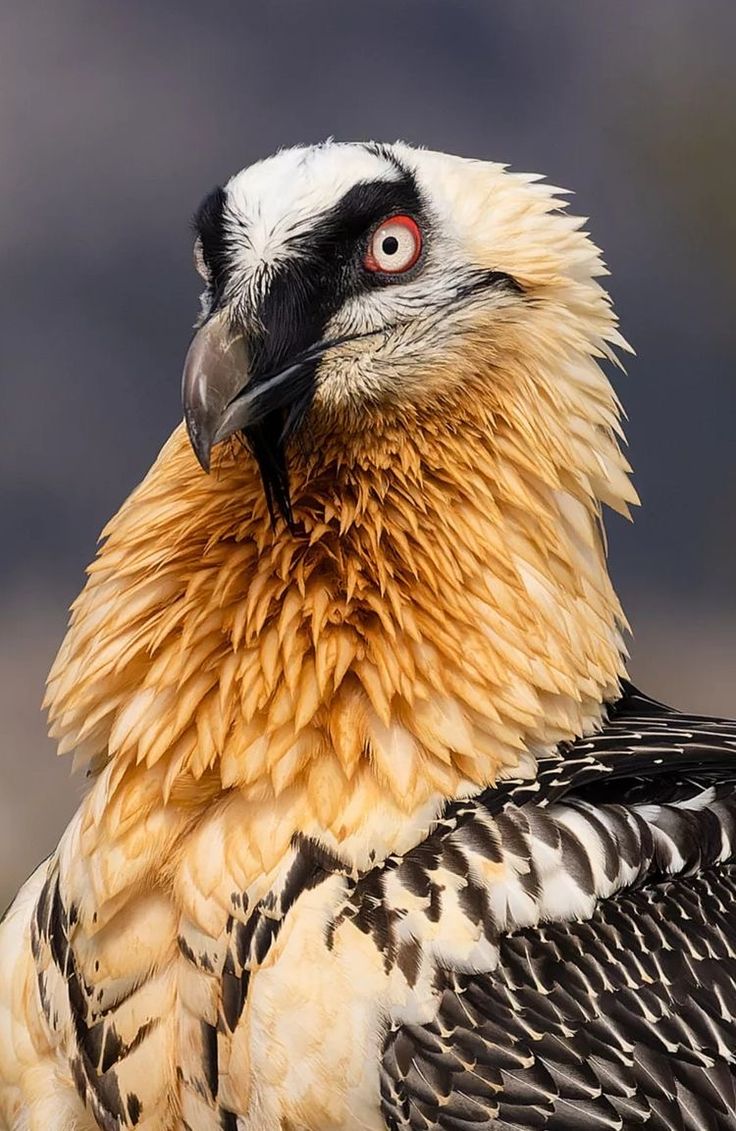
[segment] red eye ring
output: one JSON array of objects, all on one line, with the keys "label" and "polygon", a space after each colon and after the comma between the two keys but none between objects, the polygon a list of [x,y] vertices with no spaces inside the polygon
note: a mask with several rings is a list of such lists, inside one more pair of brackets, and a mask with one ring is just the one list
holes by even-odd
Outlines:
[{"label": "red eye ring", "polygon": [[371,272],[392,275],[404,274],[415,265],[421,254],[423,244],[421,230],[413,218],[405,214],[397,214],[382,221],[371,234],[363,262],[364,267]]}]

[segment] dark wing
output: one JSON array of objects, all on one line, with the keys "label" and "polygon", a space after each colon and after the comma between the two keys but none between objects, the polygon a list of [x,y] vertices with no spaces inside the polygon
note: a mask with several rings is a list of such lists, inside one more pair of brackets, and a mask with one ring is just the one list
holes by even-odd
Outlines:
[{"label": "dark wing", "polygon": [[628,1129],[645,1125],[653,1131],[733,1131],[736,1125],[733,1053],[736,1049],[736,867],[729,865],[717,871],[625,893],[600,903],[590,921],[523,930],[501,940],[499,965],[492,975],[445,975],[437,1017],[428,1026],[401,1026],[388,1033],[381,1070],[383,1113],[388,1129],[460,1131],[492,1126],[497,1131]]},{"label": "dark wing", "polygon": [[[424,846],[467,840],[477,826],[495,825],[502,855],[507,847],[506,825],[526,819],[532,828],[543,818],[569,826],[571,810],[581,814],[571,866],[591,858],[612,840],[616,853],[642,858],[632,885],[599,902],[587,921],[547,922],[497,935],[498,965],[489,973],[467,975],[447,968],[436,971],[439,1011],[427,1025],[394,1024],[387,1034],[381,1071],[383,1115],[390,1131],[467,1131],[484,1126],[509,1131],[648,1127],[654,1131],[736,1131],[736,1065],[736,900],[736,801],[736,723],[677,713],[627,686],[600,733],[564,747],[542,765],[535,783],[510,782],[475,799],[451,805]],[[636,836],[600,837],[600,825],[619,832],[632,821]],[[511,850],[534,860],[534,837]],[[582,883],[590,884],[590,868],[581,868]]]}]

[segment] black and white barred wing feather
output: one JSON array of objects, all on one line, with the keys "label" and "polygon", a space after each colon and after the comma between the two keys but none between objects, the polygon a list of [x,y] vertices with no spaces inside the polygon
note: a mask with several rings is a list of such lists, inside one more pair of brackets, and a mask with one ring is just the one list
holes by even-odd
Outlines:
[{"label": "black and white barred wing feather", "polygon": [[[417,891],[420,873],[428,889],[437,885],[435,916],[442,917],[446,870],[459,866],[458,853],[468,862],[467,885],[460,889],[465,914],[475,920],[496,957],[491,970],[480,974],[437,959],[431,975],[438,1002],[434,1018],[422,1024],[393,1021],[385,1042],[381,1071],[382,1111],[390,1129],[464,1131],[488,1125],[503,1131],[648,1128],[689,1131],[736,1128],[735,1053],[736,1047],[736,864],[730,864],[736,839],[736,725],[682,716],[628,689],[601,734],[562,751],[533,784],[516,783],[449,810],[442,825],[396,868]],[[401,953],[403,918],[394,898],[394,930],[386,930],[387,911],[373,917],[372,929],[389,962]],[[477,856],[504,867],[504,879],[483,884]],[[356,919],[371,917],[359,882],[350,907]]]},{"label": "black and white barred wing feather", "polygon": [[736,1046],[736,964],[731,943],[736,875],[731,865],[720,873],[657,885],[602,902],[590,921],[523,930],[501,940],[497,971],[478,976],[444,973],[440,985],[441,1003],[435,1020],[426,1026],[398,1026],[388,1037],[382,1069],[383,1112],[389,1128],[461,1130],[490,1125],[501,1131],[546,1128],[562,1131],[646,1127],[660,1131],[734,1129],[736,1117],[732,1051]]}]

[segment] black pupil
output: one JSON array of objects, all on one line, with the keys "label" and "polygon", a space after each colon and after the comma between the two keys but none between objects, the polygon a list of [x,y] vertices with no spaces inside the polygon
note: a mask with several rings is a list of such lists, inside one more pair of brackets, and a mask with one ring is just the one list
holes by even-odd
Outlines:
[{"label": "black pupil", "polygon": [[399,245],[398,239],[393,236],[386,236],[382,242],[382,249],[383,253],[390,256],[397,252]]}]

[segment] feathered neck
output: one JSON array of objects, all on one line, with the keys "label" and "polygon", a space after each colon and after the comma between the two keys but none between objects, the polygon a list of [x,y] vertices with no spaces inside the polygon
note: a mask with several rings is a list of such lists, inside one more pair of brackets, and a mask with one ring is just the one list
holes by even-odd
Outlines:
[{"label": "feathered neck", "polygon": [[351,807],[390,802],[399,811],[415,810],[429,799],[470,793],[508,772],[532,773],[535,753],[593,727],[622,674],[621,611],[606,572],[599,530],[596,474],[611,491],[613,456],[621,483],[623,462],[610,434],[605,440],[610,473],[601,476],[601,426],[587,466],[571,467],[569,454],[547,431],[478,403],[457,426],[452,415],[405,413],[370,432],[320,444],[313,454],[292,454],[292,490],[300,531],[272,530],[252,458],[235,442],[222,450],[212,475],[200,473],[181,427],[176,430],[148,475],[109,524],[50,677],[47,701],[54,735],[97,773],[104,767],[108,799],[130,775],[147,780],[146,795],[167,802],[199,800],[228,789],[256,802],[289,795],[322,827],[349,832]]}]

